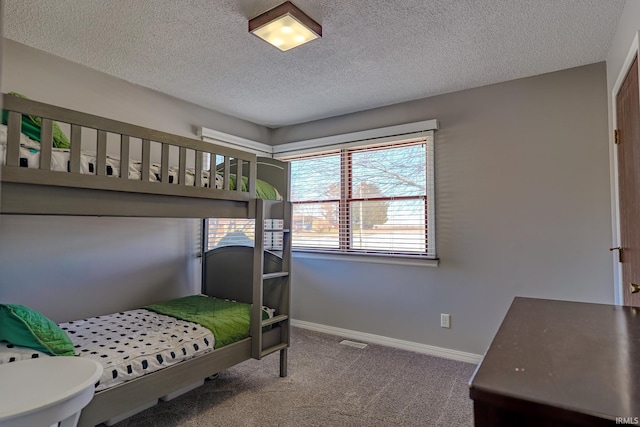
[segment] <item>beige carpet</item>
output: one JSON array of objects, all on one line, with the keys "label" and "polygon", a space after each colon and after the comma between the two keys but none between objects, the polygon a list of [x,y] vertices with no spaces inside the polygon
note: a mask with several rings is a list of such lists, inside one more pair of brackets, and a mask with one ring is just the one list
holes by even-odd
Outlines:
[{"label": "beige carpet", "polygon": [[363,350],[339,344],[342,338],[292,327],[292,343],[289,353],[289,372],[286,378],[279,378],[279,359],[276,353],[260,361],[250,360],[221,373],[218,379],[206,381],[203,386],[169,402],[163,402],[116,425],[120,427],[149,426],[157,427],[262,426],[439,426],[455,427],[473,426],[472,403],[468,396],[468,382],[476,365],[370,344]]}]

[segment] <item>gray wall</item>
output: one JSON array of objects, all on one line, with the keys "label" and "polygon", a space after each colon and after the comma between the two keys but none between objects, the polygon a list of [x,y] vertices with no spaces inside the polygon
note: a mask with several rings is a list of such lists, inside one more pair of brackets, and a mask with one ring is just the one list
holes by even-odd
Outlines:
[{"label": "gray wall", "polygon": [[269,141],[269,130],[259,125],[194,105],[170,96],[121,80],[61,58],[10,40],[5,38],[2,92],[16,91],[39,101],[135,124],[146,127],[189,137],[195,137],[195,127],[203,126],[257,141]]},{"label": "gray wall", "polygon": [[[28,305],[40,310],[58,322],[131,308],[160,300],[198,292],[200,261],[194,255],[200,242],[199,220],[12,216],[3,215],[0,220],[0,301]],[[195,137],[193,126],[203,125],[252,139],[267,138],[268,130],[248,122],[226,116],[129,83],[9,40],[5,40],[1,92],[16,91],[40,101],[182,135]]]},{"label": "gray wall", "polygon": [[[278,143],[434,118],[442,122],[437,136],[438,248],[442,264],[437,268],[300,259],[294,259],[293,314],[296,319],[468,352],[483,353],[514,295],[602,302],[612,302],[610,236],[605,64],[594,65],[397,105],[272,131],[271,142]],[[196,239],[191,220],[25,217],[4,216],[0,224],[0,300],[31,305],[58,321],[133,307],[172,293],[183,294],[197,290],[197,261],[190,256]],[[9,41],[4,56],[2,91],[18,90],[36,99],[187,136],[196,124],[264,142],[266,129],[207,111]],[[439,313],[452,314],[452,329],[439,328]]]},{"label": "gray wall", "polygon": [[[278,143],[428,119],[440,119],[441,128],[436,134],[437,243],[441,265],[436,268],[296,258],[293,267],[293,317],[300,320],[479,354],[485,351],[514,296],[613,303],[612,260],[609,250],[611,235],[605,63],[587,66],[377,109],[277,130],[274,134]],[[439,328],[439,313],[452,314],[452,329]]]},{"label": "gray wall", "polygon": [[0,301],[26,305],[40,311],[58,322],[124,310],[167,299],[191,294],[200,291],[195,285],[199,262],[195,257],[195,220],[124,218],[31,216],[2,215],[0,224]]}]

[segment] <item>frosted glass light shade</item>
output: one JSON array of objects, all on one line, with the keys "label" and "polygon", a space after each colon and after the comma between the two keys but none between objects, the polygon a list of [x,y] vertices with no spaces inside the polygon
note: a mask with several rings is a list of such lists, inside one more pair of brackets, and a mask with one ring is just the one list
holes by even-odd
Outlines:
[{"label": "frosted glass light shade", "polygon": [[273,9],[264,13],[257,17],[249,21],[249,31],[282,51],[286,51],[323,36],[321,26],[306,15],[303,12],[290,2],[286,2]]}]

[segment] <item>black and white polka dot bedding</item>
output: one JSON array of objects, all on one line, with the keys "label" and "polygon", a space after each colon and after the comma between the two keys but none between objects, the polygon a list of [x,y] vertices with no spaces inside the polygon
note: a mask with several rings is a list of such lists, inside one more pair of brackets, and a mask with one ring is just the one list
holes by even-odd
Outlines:
[{"label": "black and white polka dot bedding", "polygon": [[[20,167],[33,168],[39,168],[40,158],[40,144],[21,133],[19,163]],[[51,156],[51,168],[53,171],[70,172],[70,149],[53,148]],[[96,174],[96,157],[94,152],[82,152],[80,159],[80,174]],[[106,176],[120,176],[120,159],[108,155],[106,161]],[[0,125],[0,160],[3,165],[6,161],[7,125]],[[141,180],[142,162],[138,161],[129,161],[129,179],[136,180]],[[161,166],[155,163],[150,165],[149,182],[158,182],[162,180],[161,173]],[[168,169],[168,183],[178,183],[179,171],[178,167],[173,166]],[[195,186],[195,173],[193,169],[186,170],[185,185],[190,186]],[[201,187],[209,187],[209,171],[202,171]],[[223,189],[223,178],[216,173],[215,186],[219,189]]]},{"label": "black and white polka dot bedding", "polygon": [[80,356],[94,359],[103,365],[104,371],[96,390],[101,390],[145,374],[152,372],[210,351],[214,348],[214,338],[212,332],[200,325],[142,309],[123,312],[59,324],[61,328],[67,332]]},{"label": "black and white polka dot bedding", "polygon": [[[59,325],[71,338],[77,355],[97,360],[104,368],[103,374],[96,386],[96,391],[102,390],[208,352],[214,349],[215,340],[211,331],[200,325],[142,309],[123,312],[64,323]],[[38,357],[51,357],[44,353],[12,345],[5,342],[0,342],[0,364]]]},{"label": "black and white polka dot bedding", "polygon": [[47,353],[42,352],[28,348],[19,346],[16,346],[5,341],[0,341],[0,364],[14,362],[29,359],[43,357],[50,357]]}]

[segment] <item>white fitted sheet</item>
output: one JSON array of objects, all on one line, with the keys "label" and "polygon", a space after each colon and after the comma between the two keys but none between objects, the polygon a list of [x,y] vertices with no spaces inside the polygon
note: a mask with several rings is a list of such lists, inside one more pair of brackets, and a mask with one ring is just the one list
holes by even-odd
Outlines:
[{"label": "white fitted sheet", "polygon": [[74,344],[77,354],[96,360],[104,366],[104,373],[96,387],[96,391],[104,389],[210,351],[214,348],[215,338],[207,328],[191,322],[181,320],[144,309],[138,309],[59,324],[61,328],[66,331]]},{"label": "white fitted sheet", "polygon": [[[20,166],[39,170],[40,158],[40,144],[20,133]],[[52,148],[51,161],[51,171],[68,172],[68,164],[70,157],[70,149]],[[94,152],[82,151],[80,158],[80,174],[95,174],[96,156]],[[120,159],[108,155],[106,159],[106,175],[116,177],[120,175]],[[142,161],[130,160],[128,168],[128,178],[134,180],[141,180]],[[5,164],[6,158],[7,125],[0,125],[0,161]],[[149,182],[157,182],[161,180],[161,166],[155,163],[150,164]],[[169,183],[178,183],[179,167],[173,166],[168,169]],[[186,169],[185,186],[195,186],[195,169]],[[209,187],[209,171],[202,171],[201,187]],[[222,176],[216,174],[215,187],[222,190],[224,184]]]},{"label": "white fitted sheet", "polygon": [[[215,339],[211,331],[195,323],[181,320],[144,309],[138,309],[63,323],[59,325],[67,333],[74,345],[76,355],[96,360],[104,367],[103,374],[96,386],[96,391],[102,390],[208,352],[214,349]],[[39,357],[52,357],[45,353],[0,341],[0,363],[7,363]]]}]

